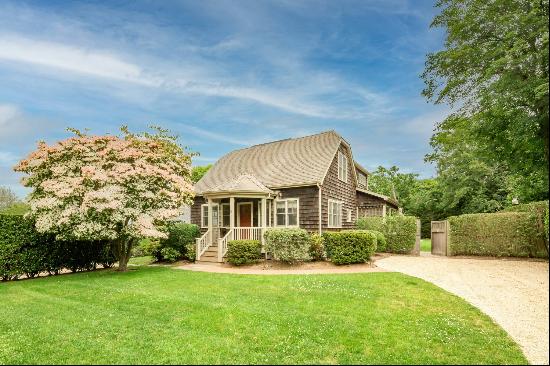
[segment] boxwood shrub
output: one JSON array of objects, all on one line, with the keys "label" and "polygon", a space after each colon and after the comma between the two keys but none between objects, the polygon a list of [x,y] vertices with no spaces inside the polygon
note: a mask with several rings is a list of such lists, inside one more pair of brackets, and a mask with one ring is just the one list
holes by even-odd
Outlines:
[{"label": "boxwood shrub", "polygon": [[8,215],[0,214],[0,279],[5,280],[15,279],[23,275],[31,278],[42,272],[57,274],[63,269],[78,271],[93,270],[99,265],[110,267],[115,261],[109,243],[105,241],[57,241],[53,235],[39,233],[35,230],[33,221],[25,218],[21,215]]},{"label": "boxwood shrub", "polygon": [[319,233],[312,233],[310,239],[311,240],[310,247],[310,255],[312,260],[315,261],[320,261],[325,259],[326,255],[323,236],[318,234]]},{"label": "boxwood shrub", "polygon": [[467,214],[448,218],[450,226],[449,241],[450,255],[510,256],[517,257],[544,257],[548,256],[543,230],[536,215],[525,212],[507,212],[476,214]]},{"label": "boxwood shrub", "polygon": [[[158,248],[152,253],[159,261],[164,260],[173,261],[177,251],[179,254],[175,260],[182,258],[182,257],[192,261],[195,260],[194,250],[190,251],[189,248],[191,244],[195,246],[195,239],[200,236],[200,230],[197,225],[178,222],[173,222],[168,225],[168,238],[160,240]],[[174,250],[164,250],[164,251],[170,258],[164,255],[163,256],[163,249],[170,248]]]},{"label": "boxwood shrub", "polygon": [[327,232],[323,233],[327,254],[333,263],[340,265],[342,264],[361,263],[367,262],[375,251],[377,238],[374,232],[367,230],[345,230],[338,232]]},{"label": "boxwood shrub", "polygon": [[385,252],[387,249],[387,242],[385,237],[383,233],[379,231],[374,230],[370,230],[370,232],[374,233],[376,237],[377,241],[376,253],[377,252]]},{"label": "boxwood shrub", "polygon": [[288,263],[293,263],[311,260],[310,250],[311,244],[311,238],[307,231],[303,229],[291,229],[286,228],[282,229],[268,229],[264,234],[266,250],[277,260]]},{"label": "boxwood shrub", "polygon": [[357,229],[366,230],[372,230],[381,232],[384,236],[386,240],[386,247],[384,251],[396,253],[410,253],[414,248],[416,240],[416,217],[412,216],[396,215],[394,216],[388,216],[384,218],[380,217],[370,217],[358,219],[356,225]]},{"label": "boxwood shrub", "polygon": [[261,257],[261,242],[257,240],[234,240],[228,242],[228,247],[226,255],[226,261],[234,265],[239,265],[252,264],[257,262]]}]

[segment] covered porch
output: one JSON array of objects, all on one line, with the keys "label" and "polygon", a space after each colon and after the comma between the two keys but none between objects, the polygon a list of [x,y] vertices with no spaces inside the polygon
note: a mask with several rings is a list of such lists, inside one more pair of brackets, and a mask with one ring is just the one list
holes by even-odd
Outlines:
[{"label": "covered porch", "polygon": [[263,236],[265,229],[271,225],[273,213],[273,204],[276,194],[250,175],[241,175],[233,181],[218,187],[208,192],[204,192],[206,203],[201,206],[201,230],[206,230],[202,236],[196,239],[196,260],[208,262],[222,262],[227,250],[228,242],[232,240],[257,240],[263,243]]}]

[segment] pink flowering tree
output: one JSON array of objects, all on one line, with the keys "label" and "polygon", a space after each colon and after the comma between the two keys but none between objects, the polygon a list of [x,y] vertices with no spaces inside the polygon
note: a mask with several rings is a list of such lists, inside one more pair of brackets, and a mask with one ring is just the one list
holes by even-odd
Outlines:
[{"label": "pink flowering tree", "polygon": [[141,238],[163,238],[167,237],[165,224],[171,219],[180,215],[183,205],[192,203],[193,191],[191,180],[191,159],[192,155],[164,130],[157,128],[155,133],[133,134],[123,125],[121,136],[90,136],[73,129],[75,136],[51,145],[40,142],[37,149],[15,166],[14,170],[28,174],[22,181],[24,185],[33,189],[29,199],[31,209],[29,215],[35,219],[37,231],[57,234],[57,238],[68,240],[110,240],[121,271],[126,271],[132,248]]}]

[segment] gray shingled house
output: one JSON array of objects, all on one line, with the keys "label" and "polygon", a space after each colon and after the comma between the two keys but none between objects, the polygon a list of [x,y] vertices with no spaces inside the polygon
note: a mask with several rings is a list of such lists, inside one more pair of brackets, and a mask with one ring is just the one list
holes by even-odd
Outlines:
[{"label": "gray shingled house", "polygon": [[263,240],[263,233],[266,228],[298,227],[313,232],[353,228],[357,218],[364,216],[382,216],[394,214],[400,211],[396,200],[368,190],[368,172],[354,161],[351,146],[336,131],[328,131],[319,134],[261,144],[231,152],[220,159],[215,164],[195,186],[195,201],[191,208],[191,222],[200,226],[203,235],[197,241],[197,259],[202,261],[221,262],[229,240],[246,239]]}]

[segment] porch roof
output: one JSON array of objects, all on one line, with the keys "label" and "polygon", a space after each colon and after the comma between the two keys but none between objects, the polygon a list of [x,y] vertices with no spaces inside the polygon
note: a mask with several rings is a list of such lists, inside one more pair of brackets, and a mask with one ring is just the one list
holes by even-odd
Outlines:
[{"label": "porch roof", "polygon": [[242,174],[233,179],[223,183],[207,191],[203,192],[204,195],[216,195],[225,194],[229,195],[242,194],[253,194],[268,195],[275,194],[275,192],[269,189],[257,179],[254,175],[248,174]]}]

